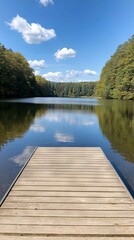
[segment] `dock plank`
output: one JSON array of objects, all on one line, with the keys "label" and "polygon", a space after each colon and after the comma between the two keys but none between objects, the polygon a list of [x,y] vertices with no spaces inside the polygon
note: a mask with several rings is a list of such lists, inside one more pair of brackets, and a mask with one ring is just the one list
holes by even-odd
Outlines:
[{"label": "dock plank", "polygon": [[16,209],[37,209],[41,210],[46,209],[56,209],[73,210],[106,210],[118,210],[125,211],[125,209],[130,210],[134,210],[134,204],[130,203],[130,204],[127,203],[123,204],[101,203],[91,203],[93,204],[87,203],[67,203],[47,202],[25,202],[11,202],[5,201],[7,202],[3,203],[3,208]]},{"label": "dock plank", "polygon": [[40,217],[42,216],[35,217],[35,216],[31,218],[32,217],[26,216],[24,217],[20,216],[16,218],[16,217],[11,216],[7,216],[1,217],[0,215],[0,220],[1,224],[7,224],[7,225],[12,223],[14,225],[26,225],[24,224],[31,225],[41,225],[55,226],[53,225],[66,226],[111,226],[115,225],[134,226],[134,218],[132,218],[122,217],[124,218],[118,217],[107,218],[103,217],[102,218],[94,217],[95,218],[90,217],[86,218],[82,217],[78,218],[70,217],[50,217],[52,216],[46,217]]},{"label": "dock plank", "polygon": [[98,226],[98,224],[96,228],[96,226],[57,226],[58,225],[51,226],[43,225],[45,226],[39,225],[13,225],[9,225],[5,224],[7,225],[0,225],[0,232],[3,233],[7,232],[11,234],[17,233],[15,234],[20,234],[29,235],[27,234],[36,235],[47,235],[51,236],[55,235],[67,235],[67,236],[71,235],[75,236],[82,235],[80,234],[87,236],[94,236],[94,235],[98,236],[102,235],[103,236],[107,235],[112,236],[114,235],[119,236],[121,235],[129,237],[129,235],[134,237],[134,226],[129,226],[125,225],[125,226],[120,225],[114,226]]},{"label": "dock plank", "polygon": [[50,147],[39,147],[36,150],[0,208],[0,240],[58,240],[89,240],[91,237],[91,240],[134,240],[134,203],[132,198],[100,148],[96,147],[88,148],[71,147],[66,148]]},{"label": "dock plank", "polygon": [[[1,237],[2,240],[76,240],[74,239],[79,240],[90,240],[88,239],[95,240],[128,240],[128,237],[122,237],[118,236],[114,237],[115,236],[109,237],[90,237],[92,238],[86,237],[81,237],[83,236],[77,237],[69,237],[71,236],[67,237],[61,236],[60,237],[52,236],[48,237],[50,236],[43,237],[45,236],[39,236],[35,235],[37,236],[30,235],[30,237],[28,236],[17,235],[11,236],[13,235],[6,234],[6,236],[2,234]],[[134,240],[134,238],[133,237],[129,237],[129,240]]]},{"label": "dock plank", "polygon": [[134,212],[133,210],[127,211],[128,210],[124,211],[115,210],[117,211],[93,210],[63,210],[55,209],[41,210],[35,209],[37,210],[17,209],[1,209],[0,214],[0,216],[27,216],[31,217],[38,216],[46,217],[50,216],[61,217],[73,217],[77,218],[86,217],[96,217],[100,218],[105,217],[109,218],[110,217],[120,217],[124,218],[125,217],[134,218]]}]

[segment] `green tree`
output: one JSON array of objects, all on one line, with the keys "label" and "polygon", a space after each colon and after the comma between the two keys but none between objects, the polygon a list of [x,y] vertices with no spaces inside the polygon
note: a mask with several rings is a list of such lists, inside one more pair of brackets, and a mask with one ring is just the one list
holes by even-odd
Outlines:
[{"label": "green tree", "polygon": [[96,83],[90,82],[79,82],[81,83],[75,82],[77,83],[71,82],[64,83],[58,82],[60,83],[48,81],[44,78],[40,76],[35,76],[32,68],[30,68],[29,64],[22,54],[14,52],[11,50],[6,49],[3,45],[0,45],[0,98],[24,97],[32,97],[36,96],[47,97],[71,97],[92,96],[94,93],[94,91]]},{"label": "green tree", "polygon": [[101,75],[100,80],[97,85],[96,90],[96,95],[104,98],[111,99],[129,99],[133,100],[134,98],[134,36],[131,36],[133,37],[126,42],[118,47],[115,53],[111,58],[106,64],[103,69]]},{"label": "green tree", "polygon": [[34,77],[36,78],[38,92],[39,94],[39,96],[49,96],[50,94],[50,87],[48,81],[44,78],[40,76],[39,76]]},{"label": "green tree", "polygon": [[35,80],[35,75],[34,77],[33,71],[30,67],[27,61],[20,53],[16,53],[11,50],[6,49],[3,45],[0,45],[0,97],[26,97],[35,96],[38,94],[37,91],[37,84]]}]

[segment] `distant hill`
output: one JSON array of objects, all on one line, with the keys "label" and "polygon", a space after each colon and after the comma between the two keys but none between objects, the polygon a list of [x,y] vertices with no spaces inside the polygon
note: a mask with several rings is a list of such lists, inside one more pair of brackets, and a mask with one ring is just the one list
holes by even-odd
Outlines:
[{"label": "distant hill", "polygon": [[97,96],[108,99],[121,99],[134,100],[134,34],[128,41],[118,47],[115,53],[111,58],[106,64],[103,69],[101,75],[100,80],[97,84],[96,91],[96,96]]}]

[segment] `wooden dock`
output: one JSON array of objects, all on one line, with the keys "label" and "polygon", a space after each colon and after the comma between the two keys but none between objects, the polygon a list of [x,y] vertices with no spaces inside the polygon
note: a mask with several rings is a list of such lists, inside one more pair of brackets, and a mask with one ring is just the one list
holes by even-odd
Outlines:
[{"label": "wooden dock", "polygon": [[100,148],[50,148],[45,147],[41,148],[37,148],[21,174],[17,180],[0,208],[0,240],[83,240],[134,240],[134,202],[116,173]]}]

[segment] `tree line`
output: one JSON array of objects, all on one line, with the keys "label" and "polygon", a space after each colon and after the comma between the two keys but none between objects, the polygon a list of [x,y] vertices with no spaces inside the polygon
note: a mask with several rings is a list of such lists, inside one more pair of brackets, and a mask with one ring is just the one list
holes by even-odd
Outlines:
[{"label": "tree line", "polygon": [[73,97],[88,96],[92,96],[94,92],[94,90],[96,83],[91,82],[69,83],[59,83],[47,81],[46,79],[40,76],[35,76],[34,73],[33,69],[32,69],[27,61],[22,54],[18,53],[19,52],[14,52],[10,49],[5,49],[4,45],[0,45],[0,98],[31,97],[41,96],[42,97]]},{"label": "tree line", "polygon": [[38,91],[39,91],[41,96],[54,97],[78,97],[87,96],[91,96],[94,94],[96,83],[94,82],[53,82],[45,80],[44,78],[40,76],[36,76],[36,80],[38,84]]},{"label": "tree line", "polygon": [[115,53],[105,65],[102,71],[99,82],[58,82],[60,83],[48,81],[44,78],[40,76],[35,76],[34,71],[29,64],[22,54],[14,52],[10,49],[5,49],[4,45],[0,44],[0,98],[31,97],[35,97],[39,96],[44,97],[71,97],[94,96],[103,98],[108,99],[125,99],[134,100],[134,35],[128,41],[118,47]]}]

